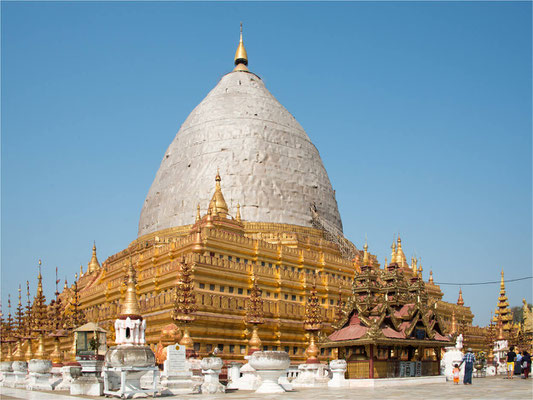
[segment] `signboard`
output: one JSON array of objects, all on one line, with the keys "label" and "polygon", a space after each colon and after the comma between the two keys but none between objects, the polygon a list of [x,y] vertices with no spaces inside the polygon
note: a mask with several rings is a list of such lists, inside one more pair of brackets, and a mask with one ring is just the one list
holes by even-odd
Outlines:
[{"label": "signboard", "polygon": [[185,347],[176,344],[172,344],[174,345],[167,346],[167,358],[164,364],[165,375],[170,376],[183,375],[189,373],[189,369],[186,360],[186,356]]}]

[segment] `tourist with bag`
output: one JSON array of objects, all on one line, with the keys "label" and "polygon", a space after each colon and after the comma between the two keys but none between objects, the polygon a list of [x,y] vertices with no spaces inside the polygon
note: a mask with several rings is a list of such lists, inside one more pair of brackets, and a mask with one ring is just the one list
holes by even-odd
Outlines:
[{"label": "tourist with bag", "polygon": [[526,379],[528,378],[531,366],[531,358],[530,354],[526,351],[525,350],[522,359],[522,368],[524,375],[524,377],[522,378]]}]

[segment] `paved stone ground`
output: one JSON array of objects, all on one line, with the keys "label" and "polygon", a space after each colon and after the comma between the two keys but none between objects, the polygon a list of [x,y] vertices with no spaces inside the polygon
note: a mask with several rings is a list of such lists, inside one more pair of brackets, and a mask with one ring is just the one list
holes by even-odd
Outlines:
[{"label": "paved stone ground", "polygon": [[[252,392],[236,392],[214,395],[186,395],[171,397],[162,397],[163,399],[206,400],[232,400],[255,399],[269,400],[273,399],[296,400],[312,400],[316,399],[325,400],[355,399],[359,400],[376,399],[420,400],[431,399],[526,399],[531,400],[533,396],[533,379],[524,380],[517,378],[510,380],[499,377],[475,378],[473,385],[455,385],[451,382],[445,383],[372,389],[368,388],[336,389],[303,389],[281,395],[256,395]],[[26,400],[77,400],[86,399],[90,400],[97,399],[97,397],[81,396],[71,396],[64,392],[32,392],[23,390],[4,388],[0,388],[0,399],[7,400],[21,399]]]}]

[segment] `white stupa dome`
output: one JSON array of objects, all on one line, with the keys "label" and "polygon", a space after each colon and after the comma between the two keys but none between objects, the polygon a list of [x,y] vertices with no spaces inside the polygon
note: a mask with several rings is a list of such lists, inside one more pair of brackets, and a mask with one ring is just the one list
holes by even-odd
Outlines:
[{"label": "white stupa dome", "polygon": [[246,53],[241,41],[236,57],[236,68],[222,78],[218,84],[192,112],[185,121],[167,150],[143,206],[139,223],[139,236],[168,228],[195,223],[197,203],[205,213],[214,190],[214,177],[219,169],[223,193],[233,216],[239,202],[242,219],[247,221],[291,224],[308,227],[312,225],[310,208],[313,203],[319,214],[326,222],[342,231],[342,224],[333,190],[318,151],[296,119],[275,99],[258,76],[248,71]]}]

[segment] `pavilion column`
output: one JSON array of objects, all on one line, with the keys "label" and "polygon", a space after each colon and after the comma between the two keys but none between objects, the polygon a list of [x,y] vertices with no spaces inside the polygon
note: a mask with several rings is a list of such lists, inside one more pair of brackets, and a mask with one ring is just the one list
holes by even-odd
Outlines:
[{"label": "pavilion column", "polygon": [[369,378],[372,379],[374,378],[374,344],[370,344],[369,357],[370,357],[369,364]]},{"label": "pavilion column", "polygon": [[435,351],[437,363],[437,375],[440,375],[440,370],[441,352],[441,348],[436,348]]}]

